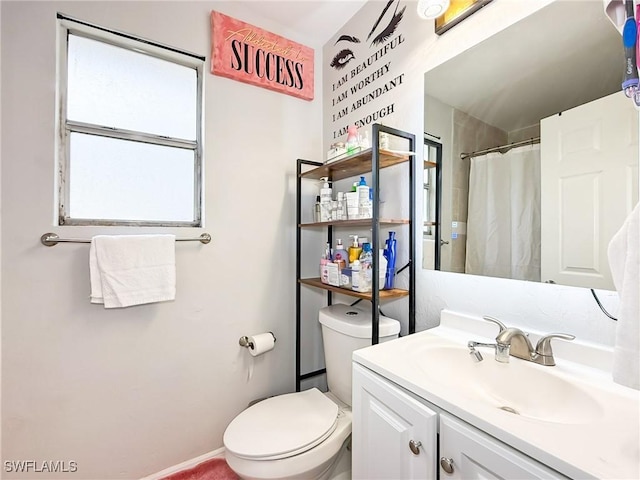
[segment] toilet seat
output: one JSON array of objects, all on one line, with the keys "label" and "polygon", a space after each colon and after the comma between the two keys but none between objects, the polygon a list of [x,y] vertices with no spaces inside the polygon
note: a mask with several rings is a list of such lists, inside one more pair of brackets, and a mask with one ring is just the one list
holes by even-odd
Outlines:
[{"label": "toilet seat", "polygon": [[338,406],[315,387],[306,391],[276,396],[262,401],[250,407],[237,416],[226,429],[223,441],[226,449],[238,457],[253,460],[273,460],[285,458],[302,453],[321,443],[331,435],[336,428],[339,410]]}]

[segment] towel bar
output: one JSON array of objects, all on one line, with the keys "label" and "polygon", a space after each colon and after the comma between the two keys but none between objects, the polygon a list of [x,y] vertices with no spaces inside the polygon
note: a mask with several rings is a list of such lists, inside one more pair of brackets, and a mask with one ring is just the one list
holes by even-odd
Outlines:
[{"label": "towel bar", "polygon": [[[53,233],[46,233],[41,236],[40,240],[43,245],[50,247],[57,245],[59,243],[91,243],[91,239],[82,239],[64,238],[60,238],[57,234]],[[193,238],[176,238],[176,241],[198,241],[204,244],[210,243],[211,239],[211,235],[207,233],[202,233],[199,237]]]}]

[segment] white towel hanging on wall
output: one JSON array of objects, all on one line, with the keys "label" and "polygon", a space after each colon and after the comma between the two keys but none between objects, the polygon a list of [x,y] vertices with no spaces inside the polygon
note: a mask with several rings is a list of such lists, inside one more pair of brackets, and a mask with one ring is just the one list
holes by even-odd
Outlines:
[{"label": "white towel hanging on wall", "polygon": [[613,372],[613,379],[617,383],[640,390],[640,242],[640,205],[639,203],[610,242],[608,248],[608,257],[614,283],[619,295],[620,301],[617,315],[616,336],[614,351]]},{"label": "white towel hanging on wall", "polygon": [[175,235],[129,235],[115,236],[100,235],[92,238],[90,252],[91,303],[104,304],[104,308],[116,308],[171,300],[175,299],[176,284],[175,263]]}]

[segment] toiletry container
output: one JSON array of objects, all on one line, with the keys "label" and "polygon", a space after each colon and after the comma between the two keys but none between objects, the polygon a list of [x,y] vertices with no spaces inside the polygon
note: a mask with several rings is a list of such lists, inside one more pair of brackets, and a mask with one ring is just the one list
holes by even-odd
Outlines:
[{"label": "toiletry container", "polygon": [[360,218],[359,215],[358,198],[358,194],[356,191],[352,191],[345,194],[347,206],[347,218],[351,220]]},{"label": "toiletry container", "polygon": [[370,243],[363,243],[362,251],[358,259],[360,268],[358,280],[358,288],[356,288],[354,280],[353,289],[362,292],[368,292],[372,291],[372,271],[373,256]]},{"label": "toiletry container", "polygon": [[369,189],[364,176],[361,176],[359,183],[356,189],[357,193],[358,203],[358,210],[359,218],[370,218],[369,211],[369,195],[370,197]]},{"label": "toiletry container", "polygon": [[322,220],[320,195],[316,196],[316,201],[314,211],[314,222],[321,222]]},{"label": "toiletry container", "polygon": [[332,189],[329,182],[328,177],[322,177],[323,185],[320,191],[321,222],[326,222],[331,221],[331,211],[332,193]]},{"label": "toiletry container", "polygon": [[346,201],[344,196],[344,192],[338,192],[337,197],[337,220],[346,220],[347,218],[347,208]]},{"label": "toiletry container", "polygon": [[387,289],[391,289],[394,287],[395,273],[396,249],[396,245],[395,232],[389,232],[389,237],[386,241],[386,246],[384,250],[384,255],[387,260],[387,266],[386,270],[384,288]]},{"label": "toiletry container", "polygon": [[[260,480],[300,480],[304,479],[323,480],[329,479],[343,455],[350,455],[348,448],[351,431],[351,400],[352,380],[351,359],[353,351],[371,345],[371,312],[342,304],[334,304],[320,310],[319,315],[322,331],[328,391],[325,395],[316,388],[300,392],[275,396],[256,403],[239,414],[228,426],[223,437],[227,463],[241,478]],[[401,327],[398,321],[379,315],[379,339],[381,343],[397,338]]]},{"label": "toiletry container", "polygon": [[328,242],[326,245],[325,252],[322,254],[320,262],[320,278],[322,283],[329,284],[329,274],[328,263],[332,262],[330,245]]},{"label": "toiletry container", "polygon": [[358,244],[358,235],[350,235],[350,238],[352,238],[352,242],[348,249],[349,265],[351,265],[354,261],[358,260],[362,251],[362,247]]},{"label": "toiletry container", "polygon": [[351,289],[355,291],[362,292],[366,292],[363,280],[361,273],[361,266],[360,261],[356,259],[351,266]]},{"label": "toiletry container", "polygon": [[345,268],[348,266],[349,258],[349,253],[345,250],[341,239],[337,239],[337,243],[332,257],[334,262],[339,264],[341,268]]},{"label": "toiletry container", "polygon": [[350,125],[347,130],[347,139],[346,143],[347,153],[350,154],[355,152],[359,146],[358,135],[358,131],[356,125]]},{"label": "toiletry container", "polygon": [[379,135],[379,148],[385,150],[389,149],[389,137],[387,133],[385,132],[380,132]]}]

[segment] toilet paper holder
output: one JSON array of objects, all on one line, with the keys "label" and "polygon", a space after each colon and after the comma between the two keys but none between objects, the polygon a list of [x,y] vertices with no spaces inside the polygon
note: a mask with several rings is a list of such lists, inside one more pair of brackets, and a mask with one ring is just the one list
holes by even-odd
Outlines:
[{"label": "toilet paper holder", "polygon": [[[254,348],[254,344],[250,340],[248,336],[241,336],[239,340],[239,344],[240,346],[253,349]],[[273,333],[273,332],[269,331],[268,333],[270,333],[273,337],[275,343],[277,339]]]}]

